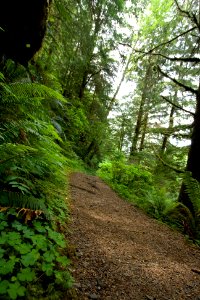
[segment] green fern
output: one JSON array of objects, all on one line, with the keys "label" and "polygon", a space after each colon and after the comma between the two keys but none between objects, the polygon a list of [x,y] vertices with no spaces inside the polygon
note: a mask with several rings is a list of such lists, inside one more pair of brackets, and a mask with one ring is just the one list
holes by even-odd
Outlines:
[{"label": "green fern", "polygon": [[41,100],[50,98],[57,99],[62,102],[66,103],[68,101],[60,93],[44,85],[38,83],[18,82],[13,83],[9,84],[2,82],[0,82],[0,85],[2,97],[2,103],[18,103],[23,104],[28,102],[30,105],[31,103],[30,99],[34,101],[33,105],[39,105]]},{"label": "green fern", "polygon": [[33,196],[29,196],[20,194],[21,193],[11,192],[1,191],[0,198],[0,206],[3,207],[25,208],[27,208],[33,210],[41,210],[46,216],[48,215],[47,208],[44,203],[45,202],[40,199],[34,198]]},{"label": "green fern", "polygon": [[1,191],[0,202],[0,206],[18,207],[46,211],[51,201],[48,190],[53,190],[58,193],[58,188],[65,179],[64,169],[65,163],[65,157],[61,154],[62,149],[56,142],[62,143],[62,140],[51,122],[47,102],[44,106],[44,101],[59,101],[65,103],[66,99],[58,92],[46,86],[36,83],[31,83],[23,79],[10,83],[5,82],[3,74],[0,72],[0,187]]},{"label": "green fern", "polygon": [[187,191],[190,200],[194,208],[195,215],[198,215],[200,212],[200,184],[197,180],[193,178],[190,172],[185,172],[183,176],[183,181],[185,185],[186,189],[186,193]]},{"label": "green fern", "polygon": [[195,240],[195,239],[199,239],[200,235],[200,184],[196,179],[192,178],[191,173],[186,171],[183,175],[183,182],[185,185],[186,191],[193,206],[195,212],[191,212],[189,208],[185,205],[184,204],[179,202],[175,202],[174,207],[170,208],[169,210],[165,212],[166,217],[168,218],[169,222],[174,223],[186,234],[191,238]]}]

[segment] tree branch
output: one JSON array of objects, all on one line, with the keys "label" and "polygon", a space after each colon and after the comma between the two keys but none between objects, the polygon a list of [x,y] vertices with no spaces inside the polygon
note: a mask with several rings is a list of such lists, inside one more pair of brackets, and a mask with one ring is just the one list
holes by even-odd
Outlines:
[{"label": "tree branch", "polygon": [[[200,58],[196,57],[170,57],[164,55],[160,53],[151,53],[151,55],[158,56],[160,56],[167,59],[167,60],[176,61],[189,62],[193,62],[200,63]],[[149,54],[149,52],[145,52],[140,50],[136,50],[136,49],[133,51],[145,54]]]},{"label": "tree branch", "polygon": [[152,54],[153,51],[162,46],[169,44],[180,37],[194,30],[195,29],[197,29],[197,26],[195,26],[182,33],[173,38],[172,39],[162,43],[156,46],[148,51],[147,54]]},{"label": "tree branch", "polygon": [[174,0],[177,7],[180,12],[184,14],[190,18],[191,18],[191,16],[188,11],[183,10],[179,5],[178,1],[176,0]]},{"label": "tree branch", "polygon": [[157,67],[159,72],[165,77],[169,79],[175,83],[177,85],[181,87],[186,91],[191,92],[193,94],[197,95],[198,91],[198,90],[193,89],[193,88],[186,85],[178,81],[174,78],[173,78],[166,73],[162,71],[160,67],[158,65]]},{"label": "tree branch", "polygon": [[183,10],[180,6],[177,0],[174,0],[177,7],[180,12],[185,15],[195,23],[193,24],[196,24],[199,30],[200,28],[200,24],[199,24],[197,19],[195,15],[195,14],[192,13],[191,15],[188,11]]},{"label": "tree branch", "polygon": [[182,174],[186,172],[183,170],[181,170],[175,167],[170,165],[160,157],[161,156],[157,154],[154,148],[154,152],[156,156],[161,162],[164,166],[166,166],[171,169],[177,173]]},{"label": "tree branch", "polygon": [[183,111],[192,115],[193,116],[195,116],[195,113],[192,112],[183,108],[183,107],[178,105],[174,103],[166,97],[161,95],[162,98],[169,103],[175,107]]},{"label": "tree branch", "polygon": [[86,85],[89,83],[92,77],[98,74],[103,70],[101,69],[99,69],[99,70],[91,74],[90,73],[90,77],[89,75],[88,78],[86,82]]},{"label": "tree branch", "polygon": [[124,46],[128,46],[126,47],[132,48],[131,44],[119,42],[118,44]]}]

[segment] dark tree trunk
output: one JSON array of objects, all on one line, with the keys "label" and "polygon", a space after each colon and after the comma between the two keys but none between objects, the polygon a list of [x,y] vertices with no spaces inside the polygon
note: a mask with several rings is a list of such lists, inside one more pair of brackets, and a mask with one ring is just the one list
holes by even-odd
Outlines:
[{"label": "dark tree trunk", "polygon": [[87,79],[88,73],[86,70],[83,75],[82,81],[80,87],[79,91],[79,95],[78,95],[80,100],[83,98],[86,85],[87,85]]},{"label": "dark tree trunk", "polygon": [[144,91],[142,96],[138,113],[137,120],[135,128],[134,134],[130,151],[130,157],[134,156],[137,150],[137,146],[140,133],[142,124],[142,120],[144,109],[145,104],[146,100],[146,91]]},{"label": "dark tree trunk", "polygon": [[[188,156],[188,159],[186,167],[186,171],[192,172],[191,173],[193,178],[200,182],[200,85],[199,87],[196,96],[196,110],[194,118],[193,129],[191,141],[191,144]],[[186,191],[185,184],[183,183],[180,191],[179,198],[178,200],[184,204],[194,213],[194,209],[191,200],[190,200],[187,192]]]}]

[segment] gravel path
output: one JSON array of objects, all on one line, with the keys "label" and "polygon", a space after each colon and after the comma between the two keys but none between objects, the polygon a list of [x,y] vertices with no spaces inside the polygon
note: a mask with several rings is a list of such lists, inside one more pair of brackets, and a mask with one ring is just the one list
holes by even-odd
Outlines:
[{"label": "gravel path", "polygon": [[121,199],[107,186],[98,177],[85,175],[80,173],[73,173],[70,181],[71,191],[71,219],[69,241],[71,245],[75,245],[75,255],[72,261],[73,265],[72,269],[72,273],[75,279],[75,287],[79,300],[89,299],[112,300],[200,300],[200,249],[191,244],[187,243],[182,235],[146,215],[132,205]]}]

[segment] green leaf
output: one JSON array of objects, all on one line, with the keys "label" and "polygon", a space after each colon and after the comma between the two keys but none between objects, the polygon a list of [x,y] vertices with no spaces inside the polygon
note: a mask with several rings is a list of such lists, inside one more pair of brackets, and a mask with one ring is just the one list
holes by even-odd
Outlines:
[{"label": "green leaf", "polygon": [[12,224],[12,227],[18,229],[16,230],[21,231],[27,228],[25,227],[27,226],[25,226],[19,222],[15,220]]},{"label": "green leaf", "polygon": [[48,262],[52,262],[55,258],[54,252],[53,254],[51,251],[46,251],[48,252],[45,252],[43,256],[46,262],[47,261]]},{"label": "green leaf", "polygon": [[22,244],[14,246],[15,250],[16,250],[21,254],[26,254],[30,252],[32,248],[32,245],[30,244],[22,243]]},{"label": "green leaf", "polygon": [[48,235],[50,239],[51,239],[55,242],[56,242],[57,245],[63,248],[66,246],[66,242],[64,240],[63,235],[50,229],[48,231]]},{"label": "green leaf", "polygon": [[35,249],[34,248],[31,252],[25,255],[22,255],[21,261],[22,263],[25,267],[32,266],[34,265],[37,260],[38,260],[40,256],[39,252]]},{"label": "green leaf", "polygon": [[34,271],[30,271],[32,270],[28,267],[29,268],[22,269],[22,271],[21,272],[17,274],[17,278],[21,281],[29,281],[29,282],[34,280],[36,275]]},{"label": "green leaf", "polygon": [[7,293],[7,289],[9,285],[9,281],[5,280],[4,280],[0,282],[0,294],[4,294]]},{"label": "green leaf", "polygon": [[49,243],[46,237],[40,234],[36,234],[31,237],[33,244],[37,246],[37,248],[42,249],[44,251],[48,250],[47,249],[48,243]]},{"label": "green leaf", "polygon": [[2,221],[1,223],[0,221],[0,230],[4,230],[4,228],[8,226],[8,223],[6,221]]},{"label": "green leaf", "polygon": [[14,283],[17,279],[17,277],[13,276],[11,278],[12,283],[13,281]]},{"label": "green leaf", "polygon": [[1,232],[0,240],[0,244],[6,244],[7,238],[7,234],[5,232]]},{"label": "green leaf", "polygon": [[23,234],[23,237],[26,238],[32,239],[32,236],[36,235],[35,234],[33,230],[26,227],[23,229],[24,236]]},{"label": "green leaf", "polygon": [[13,246],[17,244],[21,244],[21,242],[22,242],[20,233],[16,232],[8,232],[7,235],[7,243],[11,246]]},{"label": "green leaf", "polygon": [[15,258],[14,260],[13,258],[9,260],[1,259],[0,264],[0,275],[5,275],[13,272],[13,271],[15,264]]},{"label": "green leaf", "polygon": [[43,262],[42,265],[42,269],[46,274],[47,276],[51,276],[53,272],[53,268],[54,264],[53,263],[49,264],[51,263],[47,263]]},{"label": "green leaf", "polygon": [[66,256],[58,256],[56,259],[56,261],[60,263],[65,267],[68,265],[69,265],[70,261]]},{"label": "green leaf", "polygon": [[0,258],[2,258],[4,254],[4,253],[7,251],[1,248],[0,249]]},{"label": "green leaf", "polygon": [[17,299],[18,296],[24,296],[25,294],[26,288],[20,285],[20,284],[18,281],[14,283],[10,283],[9,286],[8,293],[11,299]]},{"label": "green leaf", "polygon": [[7,220],[7,217],[5,213],[1,212],[0,213],[0,220]]},{"label": "green leaf", "polygon": [[46,228],[40,223],[42,222],[37,221],[33,221],[34,228],[39,232],[41,233],[45,233],[46,232]]}]

